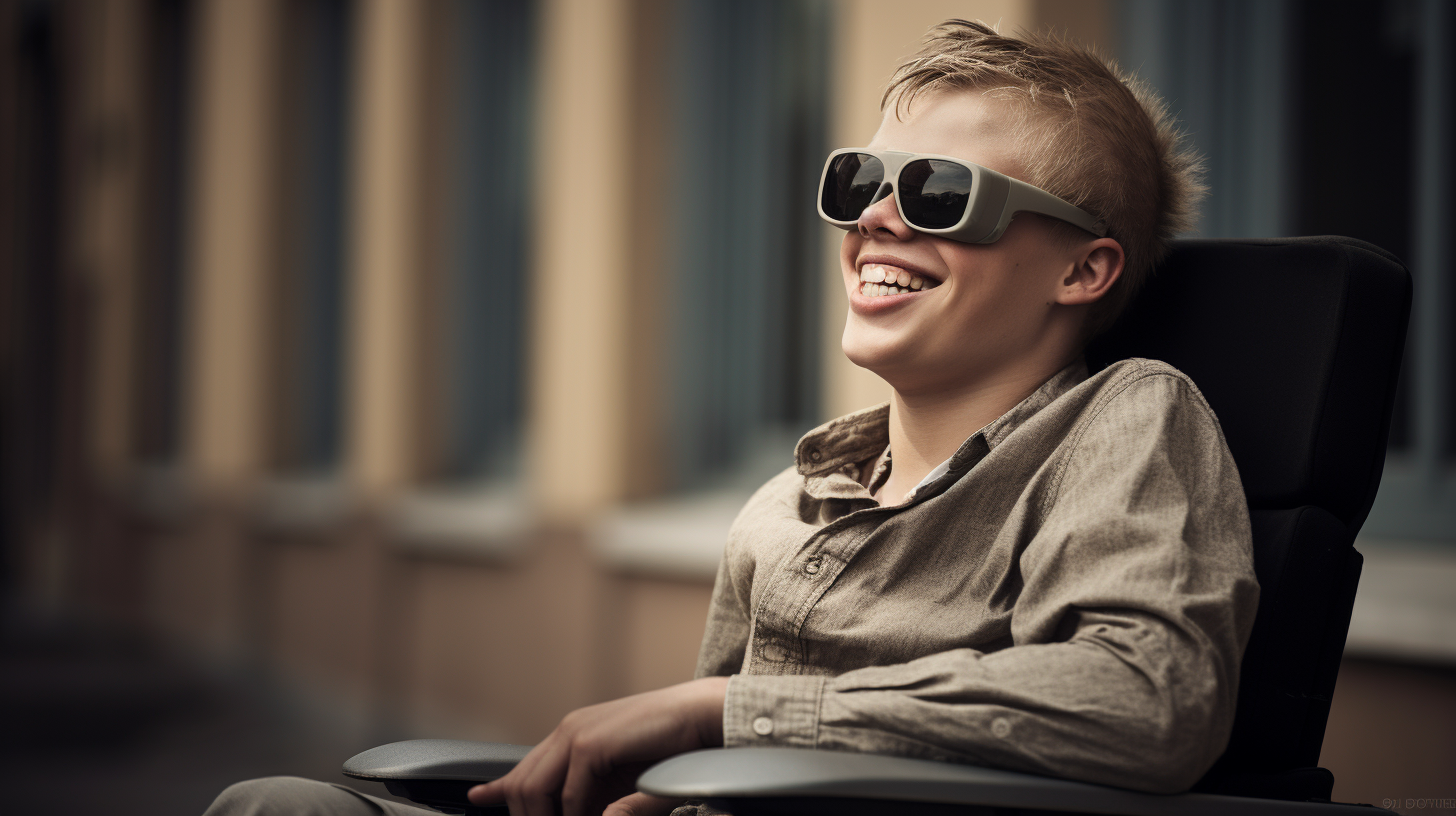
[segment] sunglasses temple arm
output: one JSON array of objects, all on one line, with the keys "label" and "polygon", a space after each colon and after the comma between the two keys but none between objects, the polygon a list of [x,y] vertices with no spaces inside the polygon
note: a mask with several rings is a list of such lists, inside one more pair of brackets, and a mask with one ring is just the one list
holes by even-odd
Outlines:
[{"label": "sunglasses temple arm", "polygon": [[1052,217],[1072,224],[1099,237],[1106,236],[1105,226],[1085,211],[1041,189],[1015,179],[1009,179],[1010,183],[1006,201],[996,231],[997,236],[1004,232],[1016,212],[1034,212]]}]

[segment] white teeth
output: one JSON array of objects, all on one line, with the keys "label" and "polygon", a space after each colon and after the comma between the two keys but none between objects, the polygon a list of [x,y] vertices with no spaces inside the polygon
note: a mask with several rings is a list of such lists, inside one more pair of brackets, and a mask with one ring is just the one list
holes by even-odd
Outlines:
[{"label": "white teeth", "polygon": [[900,288],[896,286],[889,286],[882,284],[867,281],[862,283],[861,293],[868,297],[878,297],[908,293],[910,290]]},{"label": "white teeth", "polygon": [[933,288],[937,285],[936,281],[923,279],[904,270],[889,268],[876,264],[872,264],[862,267],[860,275],[862,293],[870,297],[892,294],[902,294],[907,292]]},{"label": "white teeth", "polygon": [[884,283],[889,286],[895,286],[912,291],[931,288],[935,286],[937,282],[924,279],[904,270],[889,268],[876,264],[871,264],[863,267],[860,274],[860,281],[867,283]]}]

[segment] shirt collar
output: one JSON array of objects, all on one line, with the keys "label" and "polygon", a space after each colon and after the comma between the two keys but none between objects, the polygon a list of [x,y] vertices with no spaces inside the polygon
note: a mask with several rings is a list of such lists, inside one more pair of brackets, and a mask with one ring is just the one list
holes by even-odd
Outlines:
[{"label": "shirt collar", "polygon": [[[880,464],[888,464],[888,425],[889,403],[879,405],[835,419],[805,434],[796,446],[795,461],[799,472],[814,483],[810,493],[849,498],[868,493],[858,480],[862,462],[880,456]],[[967,439],[950,459],[935,470],[943,476],[945,472],[962,470],[984,456],[1037,412],[1088,378],[1088,368],[1081,357],[1060,370],[1014,407]]]},{"label": "shirt collar", "polygon": [[882,404],[835,419],[810,431],[801,438],[795,449],[795,459],[799,472],[806,476],[816,476],[840,470],[847,464],[858,464],[881,453],[888,444],[888,425],[889,403]]}]

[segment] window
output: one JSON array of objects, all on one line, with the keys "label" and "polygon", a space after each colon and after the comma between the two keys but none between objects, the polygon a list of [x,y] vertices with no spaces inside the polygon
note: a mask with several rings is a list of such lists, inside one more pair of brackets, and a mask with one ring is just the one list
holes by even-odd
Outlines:
[{"label": "window", "polygon": [[1204,203],[1196,232],[1203,237],[1266,237],[1290,234],[1289,190],[1294,168],[1288,139],[1295,122],[1289,113],[1294,60],[1288,46],[1295,28],[1290,3],[1231,0],[1203,3],[1169,3],[1158,0],[1129,0],[1122,5],[1121,28],[1124,35],[1119,62],[1156,88],[1206,161],[1210,195]]},{"label": "window", "polygon": [[351,3],[346,0],[290,0],[285,9],[281,43],[283,64],[279,74],[281,110],[279,139],[280,205],[278,209],[279,260],[273,281],[277,320],[271,339],[273,457],[273,469],[289,475],[328,476],[338,467],[341,451],[344,324],[344,258],[347,191]]},{"label": "window", "polygon": [[529,267],[527,260],[534,6],[526,0],[445,0],[426,7],[428,41],[426,119],[424,263],[419,271],[421,420],[417,429],[421,488],[399,499],[391,522],[399,540],[405,545],[491,556],[509,555],[524,542],[531,520],[518,483]]},{"label": "window", "polygon": [[1398,255],[1415,279],[1415,302],[1382,490],[1361,535],[1434,541],[1456,541],[1456,482],[1451,473],[1456,451],[1456,330],[1456,285],[1451,284],[1450,224],[1453,174],[1447,152],[1453,140],[1450,103],[1453,84],[1448,42],[1456,32],[1448,3],[1393,0],[1342,0],[1336,3],[1270,2],[1165,3],[1129,0],[1122,5],[1125,36],[1122,62],[1160,89],[1208,162],[1211,191],[1199,230],[1206,237],[1339,234],[1367,240]]},{"label": "window", "polygon": [[148,92],[142,160],[147,196],[143,218],[145,226],[136,290],[137,337],[132,441],[133,457],[148,465],[175,465],[180,455],[182,372],[183,239],[186,207],[184,197],[187,154],[188,45],[187,36],[191,23],[191,3],[184,0],[157,0],[150,5],[145,86]]},{"label": "window", "polygon": [[434,340],[440,376],[436,397],[434,449],[426,472],[448,481],[508,478],[515,475],[521,419],[522,371],[524,354],[529,151],[532,6],[523,0],[454,0],[444,9],[447,53],[442,153],[448,173],[439,186],[444,214],[437,239],[441,250],[440,277],[427,313],[439,316]]},{"label": "window", "polygon": [[823,2],[689,0],[678,6],[673,98],[676,170],[666,191],[675,216],[669,278],[673,289],[669,321],[671,423],[669,428],[672,480],[680,487],[701,486],[737,472],[744,482],[757,482],[788,464],[794,439],[819,422],[821,226],[813,205],[818,173],[826,153],[825,112],[829,9]]},{"label": "window", "polygon": [[[1301,133],[1299,231],[1312,234],[1341,233],[1371,241],[1397,254],[1406,264],[1415,280],[1411,322],[1382,488],[1361,536],[1456,543],[1456,354],[1456,281],[1452,280],[1453,165],[1447,154],[1456,137],[1450,104],[1456,84],[1449,48],[1456,21],[1448,2],[1344,1],[1336,9],[1310,4],[1300,6],[1304,35],[1299,114]],[[1367,55],[1357,62],[1348,58],[1355,47]],[[1349,26],[1349,20],[1366,20],[1369,26]]]}]

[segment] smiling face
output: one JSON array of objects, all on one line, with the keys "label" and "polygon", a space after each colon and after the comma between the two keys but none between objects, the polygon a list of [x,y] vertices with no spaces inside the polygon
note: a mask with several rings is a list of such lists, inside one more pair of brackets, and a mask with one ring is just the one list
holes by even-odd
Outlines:
[{"label": "smiling face", "polygon": [[[1044,378],[1065,364],[1076,350],[1082,315],[1078,307],[1062,303],[1064,284],[1076,267],[1081,247],[1069,247],[1041,217],[1018,214],[1002,237],[992,244],[966,244],[917,232],[904,223],[891,196],[865,209],[856,228],[846,233],[841,250],[841,266],[850,306],[842,343],[848,359],[880,375],[903,394],[930,389],[958,389],[1007,377]],[[1017,145],[1026,138],[1016,111],[975,91],[954,91],[920,96],[898,119],[891,104],[869,148],[946,155],[976,163],[1016,178],[1024,178]]]}]

